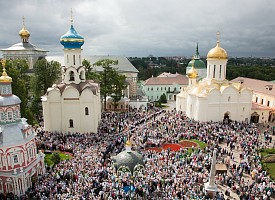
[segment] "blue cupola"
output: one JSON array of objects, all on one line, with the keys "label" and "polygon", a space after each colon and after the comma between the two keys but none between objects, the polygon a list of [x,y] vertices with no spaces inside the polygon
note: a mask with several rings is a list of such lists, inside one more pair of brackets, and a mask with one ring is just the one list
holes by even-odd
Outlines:
[{"label": "blue cupola", "polygon": [[77,33],[72,24],[71,25],[71,26],[68,32],[62,36],[61,35],[60,42],[64,47],[64,48],[71,49],[81,48],[81,47],[84,43],[84,38],[80,35]]},{"label": "blue cupola", "polygon": [[65,47],[63,48],[70,49],[80,49],[81,47],[84,43],[84,38],[80,35],[77,32],[74,28],[73,26],[72,11],[71,12],[71,16],[70,23],[71,21],[71,26],[68,32],[63,35],[60,39],[60,43]]}]

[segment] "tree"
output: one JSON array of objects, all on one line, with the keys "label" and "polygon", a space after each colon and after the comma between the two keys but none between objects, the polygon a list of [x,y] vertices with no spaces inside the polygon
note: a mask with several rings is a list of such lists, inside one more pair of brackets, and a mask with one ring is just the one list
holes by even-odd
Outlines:
[{"label": "tree", "polygon": [[60,163],[61,159],[60,154],[57,152],[53,152],[51,156],[51,160],[54,164],[55,165]]},{"label": "tree", "polygon": [[167,103],[167,99],[165,94],[163,93],[160,97],[159,102],[162,103]]},{"label": "tree", "polygon": [[110,66],[114,65],[118,65],[118,60],[102,59],[93,64],[95,65],[93,66],[100,66],[103,68],[103,72],[98,74],[98,81],[100,84],[100,92],[103,97],[104,101],[104,110],[106,110],[106,98],[108,95],[113,97],[114,103],[116,107],[118,101],[120,100],[122,95],[122,91],[126,88],[126,83],[125,85],[126,77],[123,75],[119,75],[116,69]]},{"label": "tree", "polygon": [[97,82],[100,82],[100,74],[94,70],[93,66],[91,64],[88,60],[84,59],[82,62],[82,64],[85,68],[86,72],[86,78],[89,80],[93,80]]},{"label": "tree", "polygon": [[121,75],[119,74],[115,71],[113,71],[113,77],[112,75],[113,83],[113,88],[111,96],[113,100],[114,107],[117,108],[118,103],[123,95],[122,92],[125,88],[126,90],[127,85],[125,79],[126,81],[126,77],[125,75]]},{"label": "tree", "polygon": [[27,118],[29,123],[32,124],[33,122],[33,117],[27,105],[28,103],[28,98],[29,96],[28,91],[29,81],[29,77],[26,73],[28,69],[28,65],[26,60],[24,59],[17,59],[13,60],[7,60],[6,65],[6,69],[7,73],[12,79],[12,90],[13,94],[19,97],[21,101],[20,107],[21,115],[22,117]]},{"label": "tree", "polygon": [[61,67],[59,62],[55,61],[48,61],[45,59],[40,59],[42,60],[38,60],[34,66],[34,82],[36,86],[34,89],[34,91],[36,95],[41,96],[46,93],[47,89],[52,86],[53,83],[57,81],[61,74]]},{"label": "tree", "polygon": [[42,109],[41,100],[40,101],[41,96],[45,94],[48,88],[50,87],[57,81],[61,74],[61,70],[60,63],[56,61],[48,61],[45,59],[40,59],[42,60],[38,60],[34,66],[34,76],[32,76],[30,83],[33,95],[32,94],[31,104],[31,108],[32,112],[37,116],[38,118]]}]

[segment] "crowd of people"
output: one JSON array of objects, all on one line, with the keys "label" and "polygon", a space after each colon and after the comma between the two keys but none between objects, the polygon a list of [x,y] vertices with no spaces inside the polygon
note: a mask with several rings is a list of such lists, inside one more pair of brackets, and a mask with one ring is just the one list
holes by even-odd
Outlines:
[{"label": "crowd of people", "polygon": [[[37,148],[53,152],[57,150],[70,153],[72,159],[64,160],[52,167],[47,166],[46,173],[38,177],[38,183],[33,185],[22,199],[100,199],[104,200],[121,199],[169,199],[209,199],[210,197],[204,186],[208,180],[210,171],[212,154],[215,148],[217,152],[217,161],[226,165],[229,173],[217,173],[215,177],[216,183],[226,189],[225,191],[219,190],[214,198],[220,200],[229,199],[230,194],[235,193],[242,199],[248,200],[259,199],[270,199],[275,193],[275,185],[263,169],[260,160],[260,156],[257,150],[273,140],[267,137],[268,129],[265,133],[263,140],[256,125],[233,121],[228,123],[222,122],[199,122],[189,119],[185,115],[174,110],[170,111],[159,109],[147,110],[149,111],[133,110],[121,113],[109,112],[103,113],[101,122],[97,133],[68,133],[46,132],[42,129],[37,129]],[[122,151],[129,136],[133,145],[132,149],[141,153],[144,157],[145,169],[143,176],[134,176],[128,173],[119,176],[112,164],[111,157]],[[179,151],[163,150],[161,152],[147,149],[149,144],[160,147],[165,143],[177,143],[184,139],[197,139],[207,144],[204,149],[183,149]],[[241,160],[236,160],[232,151],[239,152]],[[252,176],[250,181],[245,177]]]}]

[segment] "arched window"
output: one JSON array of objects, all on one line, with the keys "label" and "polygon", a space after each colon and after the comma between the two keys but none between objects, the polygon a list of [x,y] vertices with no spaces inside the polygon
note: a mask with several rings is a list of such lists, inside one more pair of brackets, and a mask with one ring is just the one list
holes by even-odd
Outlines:
[{"label": "arched window", "polygon": [[230,102],[231,97],[229,95],[228,98],[228,102]]},{"label": "arched window", "polygon": [[72,71],[69,72],[70,77],[69,81],[74,81],[75,80],[74,77],[74,72]]},{"label": "arched window", "polygon": [[88,107],[85,107],[85,115],[89,115],[89,111]]},{"label": "arched window", "polygon": [[76,59],[74,54],[73,57],[73,62],[75,66],[75,61]]},{"label": "arched window", "polygon": [[69,121],[69,127],[72,128],[73,128],[73,120],[71,118]]},{"label": "arched window", "polygon": [[215,77],[216,69],[216,65],[214,65],[213,76],[214,79]]}]

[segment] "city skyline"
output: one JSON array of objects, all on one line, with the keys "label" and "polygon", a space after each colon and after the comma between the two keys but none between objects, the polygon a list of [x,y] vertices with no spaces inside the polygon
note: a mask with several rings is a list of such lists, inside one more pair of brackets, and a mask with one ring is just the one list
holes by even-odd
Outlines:
[{"label": "city skyline", "polygon": [[228,53],[229,57],[275,57],[275,37],[274,33],[275,25],[272,14],[275,10],[275,2],[266,0],[261,1],[257,0],[250,1],[246,0],[239,2],[211,0],[206,2],[197,0],[191,2],[176,0],[169,1],[161,0],[156,1],[134,0],[129,1],[121,0],[114,1],[108,0],[80,1],[54,1],[50,0],[42,1],[34,0],[23,2],[16,0],[5,2],[0,3],[2,10],[0,14],[3,24],[1,35],[0,48],[3,49],[21,41],[18,33],[23,24],[21,17],[25,16],[25,25],[31,34],[30,42],[40,48],[47,50],[49,56],[63,56],[62,46],[59,42],[60,37],[68,31],[70,25],[71,9],[73,10],[73,24],[78,33],[84,37],[83,55],[103,55],[142,56],[193,56],[198,42],[201,56],[206,56],[207,52],[216,45],[216,31],[221,32],[221,45]]}]

